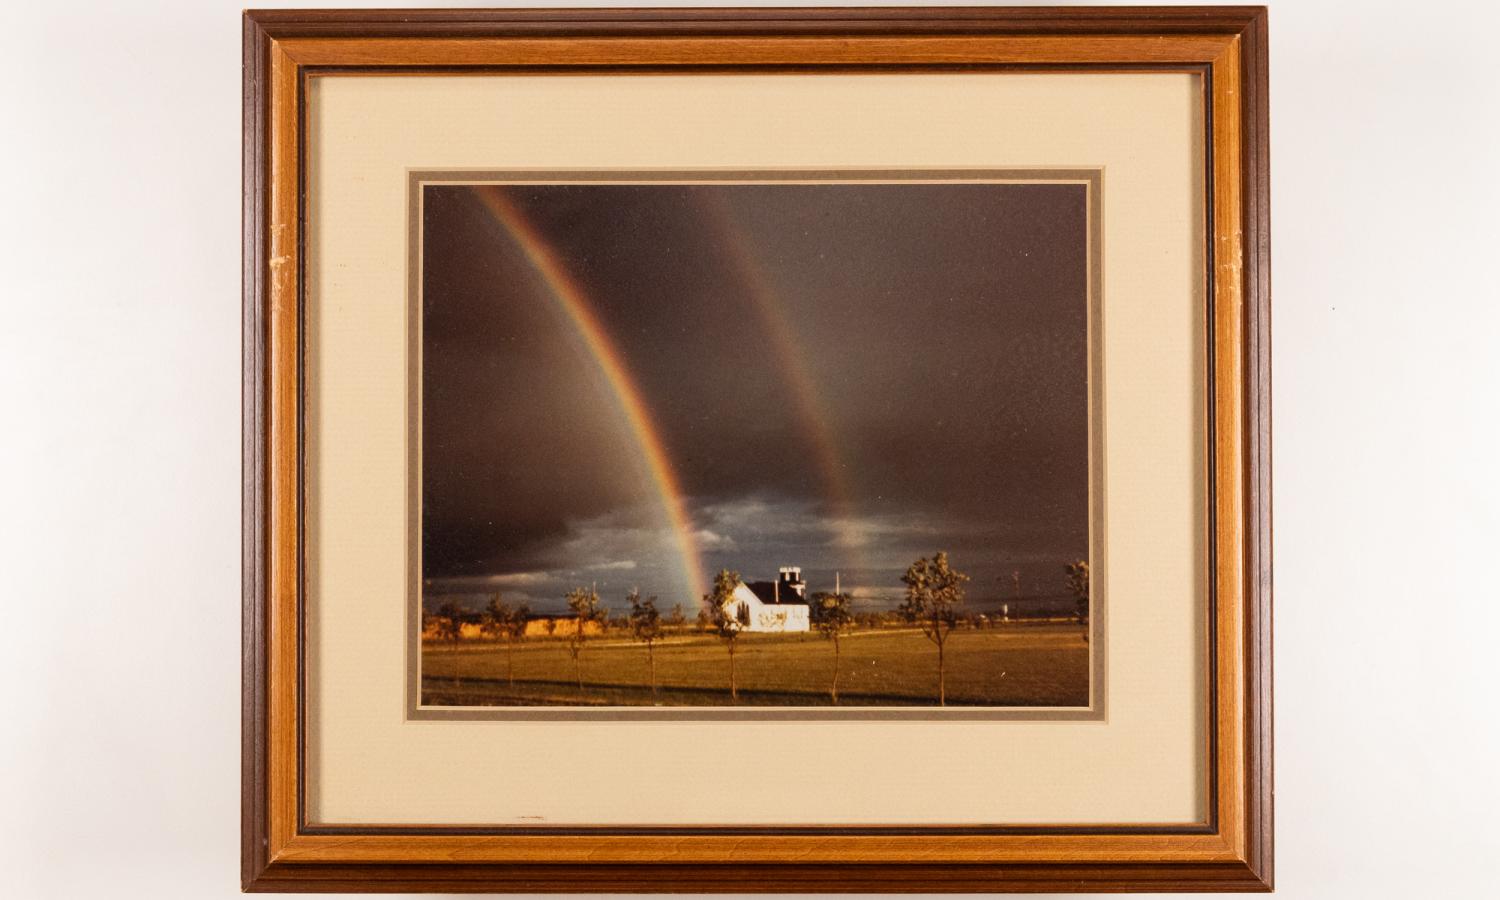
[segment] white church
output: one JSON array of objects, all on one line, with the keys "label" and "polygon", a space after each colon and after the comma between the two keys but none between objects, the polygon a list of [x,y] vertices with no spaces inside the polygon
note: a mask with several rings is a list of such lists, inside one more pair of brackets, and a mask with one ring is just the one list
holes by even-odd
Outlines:
[{"label": "white church", "polygon": [[724,604],[725,610],[733,619],[742,623],[742,630],[750,632],[805,632],[810,630],[810,608],[805,597],[806,586],[799,566],[780,567],[776,582],[740,582]]}]

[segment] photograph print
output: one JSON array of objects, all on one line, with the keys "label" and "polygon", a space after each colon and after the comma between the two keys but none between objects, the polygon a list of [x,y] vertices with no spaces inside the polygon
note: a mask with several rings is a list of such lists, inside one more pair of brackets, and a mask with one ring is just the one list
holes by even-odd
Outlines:
[{"label": "photograph print", "polygon": [[1102,599],[1090,579],[1098,535],[1097,436],[1098,172],[412,173],[413,502],[421,539],[413,563],[411,686],[415,711],[603,710],[778,709],[1074,712],[1098,707],[1103,659]]}]

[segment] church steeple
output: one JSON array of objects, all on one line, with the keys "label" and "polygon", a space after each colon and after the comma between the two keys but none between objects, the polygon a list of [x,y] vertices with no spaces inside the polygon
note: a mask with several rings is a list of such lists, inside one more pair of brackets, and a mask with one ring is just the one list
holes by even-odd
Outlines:
[{"label": "church steeple", "polygon": [[796,566],[784,566],[779,569],[778,579],[776,583],[778,602],[782,587],[786,589],[796,596],[796,601],[802,601],[805,597],[806,585],[802,578],[801,568]]}]

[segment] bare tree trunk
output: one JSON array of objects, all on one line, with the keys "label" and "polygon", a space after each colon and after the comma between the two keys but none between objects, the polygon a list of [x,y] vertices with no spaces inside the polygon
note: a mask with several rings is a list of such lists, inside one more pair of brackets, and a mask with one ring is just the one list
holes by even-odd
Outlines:
[{"label": "bare tree trunk", "polygon": [[655,663],[654,662],[654,648],[652,642],[647,643],[649,665],[650,669],[650,681],[654,702],[658,696]]},{"label": "bare tree trunk", "polygon": [[834,705],[838,705],[838,683],[840,664],[840,645],[838,636],[836,634],[832,637],[835,651],[835,658],[831,688],[831,700]]},{"label": "bare tree trunk", "polygon": [[735,642],[732,640],[728,642],[728,647],[730,666],[730,684],[732,701],[738,703],[735,663]]},{"label": "bare tree trunk", "polygon": [[944,638],[937,641],[938,651],[939,698],[940,702],[940,706],[945,706],[945,669]]},{"label": "bare tree trunk", "polygon": [[575,642],[573,656],[575,664],[575,670],[579,691],[583,692],[583,682],[581,672],[581,649],[584,638],[584,629],[585,619],[580,615],[576,621],[577,631],[575,637]]}]

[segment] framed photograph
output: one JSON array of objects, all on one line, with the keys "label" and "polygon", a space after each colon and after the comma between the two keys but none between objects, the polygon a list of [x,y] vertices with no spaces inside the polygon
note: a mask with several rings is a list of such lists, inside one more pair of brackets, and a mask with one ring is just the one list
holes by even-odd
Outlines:
[{"label": "framed photograph", "polygon": [[1267,56],[1264,8],[251,11],[244,18],[244,717],[242,885],[251,891],[894,891],[1269,890],[1272,883]]}]

